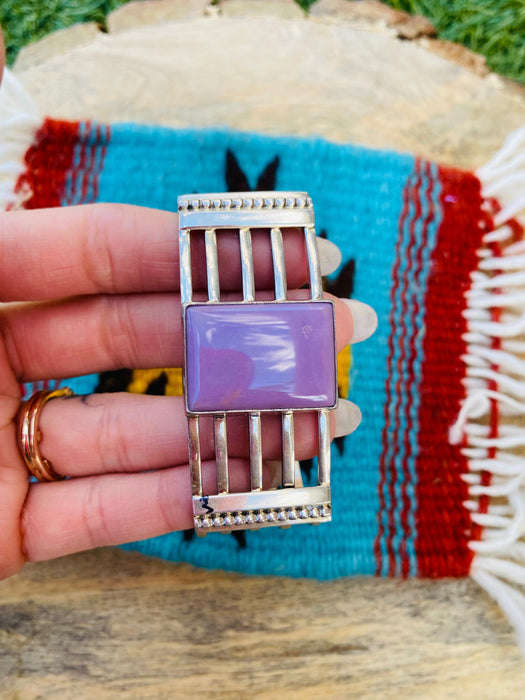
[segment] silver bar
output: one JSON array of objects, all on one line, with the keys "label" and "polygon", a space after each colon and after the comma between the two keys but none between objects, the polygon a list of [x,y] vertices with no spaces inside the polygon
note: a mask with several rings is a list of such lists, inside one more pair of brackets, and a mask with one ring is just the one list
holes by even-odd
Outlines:
[{"label": "silver bar", "polygon": [[262,228],[274,226],[287,227],[299,227],[312,226],[315,222],[313,209],[292,208],[288,209],[274,209],[251,209],[243,210],[233,209],[221,211],[211,210],[201,210],[179,213],[179,228],[184,229],[206,229],[212,227],[217,229],[246,227],[251,228]]},{"label": "silver bar", "polygon": [[295,484],[295,463],[294,434],[294,419],[292,411],[287,411],[282,414],[282,471],[283,479],[282,483],[283,487],[293,487]]},{"label": "silver bar", "polygon": [[199,416],[188,416],[189,457],[191,480],[192,496],[202,496],[203,491],[202,486],[201,458],[200,453],[199,422]]},{"label": "silver bar", "polygon": [[322,284],[321,271],[315,231],[314,226],[304,228],[307,253],[308,258],[311,296],[312,299],[322,299]]},{"label": "silver bar", "polygon": [[206,259],[207,275],[208,297],[209,301],[220,301],[219,274],[218,265],[217,242],[215,229],[212,228],[205,231],[205,243]]},{"label": "silver bar", "polygon": [[193,499],[193,509],[195,515],[201,515],[212,514],[211,511],[222,512],[231,512],[247,510],[255,510],[267,508],[275,508],[308,506],[318,506],[330,503],[330,486],[326,484],[321,486],[290,489],[280,489],[269,491],[255,491],[212,495],[201,498],[196,495]]},{"label": "silver bar", "polygon": [[249,428],[250,462],[251,491],[260,491],[262,488],[262,455],[261,432],[261,414],[258,412],[253,412],[249,414]]},{"label": "silver bar", "polygon": [[239,232],[240,240],[241,265],[242,273],[243,299],[246,301],[255,301],[255,289],[254,272],[252,248],[251,233],[250,228],[242,227]]},{"label": "silver bar", "polygon": [[328,409],[321,409],[318,413],[319,439],[318,468],[318,485],[327,484],[330,482],[330,441],[329,418],[329,413]]},{"label": "silver bar", "polygon": [[191,255],[190,246],[190,230],[179,230],[179,255],[180,277],[180,284],[181,304],[186,304],[192,301],[192,297],[193,293],[192,286]]},{"label": "silver bar", "polygon": [[225,493],[229,493],[228,462],[227,444],[226,421],[226,417],[225,413],[214,415],[215,454],[216,460],[217,486],[217,490],[219,494]]},{"label": "silver bar", "polygon": [[287,296],[287,290],[286,273],[283,242],[281,229],[278,227],[273,227],[271,230],[271,245],[273,261],[273,267],[275,287],[275,300],[286,300]]},{"label": "silver bar", "polygon": [[274,207],[278,209],[294,207],[313,209],[313,203],[307,192],[301,191],[279,191],[269,190],[265,191],[213,192],[215,193],[183,194],[178,196],[177,201],[179,214],[184,215],[191,211],[202,210],[215,211],[246,209],[270,209]]}]

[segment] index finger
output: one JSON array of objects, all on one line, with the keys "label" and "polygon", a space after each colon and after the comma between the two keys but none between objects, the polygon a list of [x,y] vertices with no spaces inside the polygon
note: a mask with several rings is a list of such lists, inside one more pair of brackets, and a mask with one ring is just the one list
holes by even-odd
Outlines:
[{"label": "index finger", "polygon": [[[179,291],[178,214],[122,204],[92,204],[73,207],[0,213],[0,301],[40,301],[76,295]],[[241,266],[238,237],[234,232],[225,232],[219,237],[218,248],[221,288],[225,291],[238,290],[241,284]],[[307,280],[307,261],[302,232],[298,229],[288,229],[284,238],[285,257],[289,288],[300,288]],[[256,284],[261,289],[273,288],[273,270],[269,233],[254,230],[252,240]],[[206,290],[206,275],[204,245],[197,234],[192,245],[192,273],[195,289]]]}]

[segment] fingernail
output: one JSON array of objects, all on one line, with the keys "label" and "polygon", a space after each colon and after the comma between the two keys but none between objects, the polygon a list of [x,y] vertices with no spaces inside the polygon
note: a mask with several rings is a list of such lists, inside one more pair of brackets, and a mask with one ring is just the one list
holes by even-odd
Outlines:
[{"label": "fingernail", "polygon": [[340,398],[338,401],[338,405],[335,411],[336,419],[336,427],[334,437],[341,437],[349,434],[356,430],[360,423],[362,418],[361,411],[357,405],[345,399]]},{"label": "fingernail", "polygon": [[328,275],[337,270],[342,260],[342,254],[339,248],[332,242],[323,238],[317,238],[318,247],[321,271],[321,275],[324,276]]},{"label": "fingernail", "polygon": [[342,299],[350,310],[353,318],[353,331],[351,343],[356,343],[364,340],[370,337],[376,331],[378,324],[378,318],[374,309],[369,305],[354,299]]}]

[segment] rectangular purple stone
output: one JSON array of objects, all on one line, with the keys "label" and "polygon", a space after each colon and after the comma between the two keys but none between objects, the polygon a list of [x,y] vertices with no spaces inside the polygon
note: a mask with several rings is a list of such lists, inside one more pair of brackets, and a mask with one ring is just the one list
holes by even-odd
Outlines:
[{"label": "rectangular purple stone", "polygon": [[255,411],[291,409],[317,409],[334,407],[337,400],[334,333],[334,311],[332,301],[309,302],[233,303],[194,304],[187,306],[185,314],[186,344],[186,401],[189,412]]}]

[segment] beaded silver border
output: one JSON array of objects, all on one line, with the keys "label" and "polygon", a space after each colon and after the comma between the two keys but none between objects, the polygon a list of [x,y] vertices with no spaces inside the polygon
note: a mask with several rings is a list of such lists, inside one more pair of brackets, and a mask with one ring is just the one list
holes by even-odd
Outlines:
[{"label": "beaded silver border", "polygon": [[261,527],[278,526],[285,526],[294,524],[331,521],[331,503],[325,503],[321,505],[310,505],[288,508],[269,508],[254,510],[237,511],[218,513],[211,515],[194,515],[194,527],[200,531],[230,531],[238,529],[256,529]]},{"label": "beaded silver border", "polygon": [[293,193],[259,192],[255,193],[241,192],[228,197],[223,193],[214,193],[203,195],[185,195],[178,198],[178,211],[182,214],[191,211],[208,211],[251,209],[273,209],[292,208],[313,209],[312,199],[305,193]]}]

